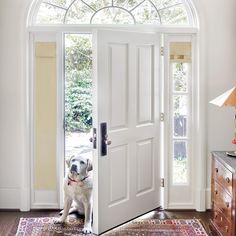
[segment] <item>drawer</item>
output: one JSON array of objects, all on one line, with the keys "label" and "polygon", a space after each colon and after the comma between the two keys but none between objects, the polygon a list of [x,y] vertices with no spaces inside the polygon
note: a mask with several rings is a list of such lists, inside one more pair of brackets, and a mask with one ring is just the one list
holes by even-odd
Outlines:
[{"label": "drawer", "polygon": [[227,190],[230,195],[232,195],[233,178],[233,174],[224,166],[219,162],[216,160],[215,159],[213,166],[213,176],[214,180],[218,182]]},{"label": "drawer", "polygon": [[219,208],[225,216],[227,218],[230,220],[232,215],[232,200],[231,196],[227,193],[226,192],[217,182],[215,182],[214,187],[214,191],[212,192],[213,196],[212,201],[213,199],[214,204],[218,206],[216,207]]},{"label": "drawer", "polygon": [[215,225],[222,235],[223,236],[230,236],[231,234],[231,223],[225,218],[223,213],[215,206],[214,205],[213,221],[214,225]]}]

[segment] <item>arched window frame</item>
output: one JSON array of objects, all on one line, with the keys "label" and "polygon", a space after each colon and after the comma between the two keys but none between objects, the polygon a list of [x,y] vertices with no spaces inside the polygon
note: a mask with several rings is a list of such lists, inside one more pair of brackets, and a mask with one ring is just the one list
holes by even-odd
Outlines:
[{"label": "arched window frame", "polygon": [[[74,23],[52,23],[41,24],[36,22],[37,15],[39,11],[40,6],[43,2],[43,0],[36,0],[32,2],[27,19],[27,27],[34,27],[47,26],[54,27],[58,28],[59,26],[61,27],[65,27],[69,28],[74,26],[89,27],[112,26],[122,27],[127,26],[140,26],[140,27],[144,26],[150,28],[154,28],[152,27],[159,28],[192,28],[196,28],[195,29],[199,28],[199,24],[198,19],[194,5],[191,0],[181,0],[182,3],[179,3],[175,5],[180,5],[180,4],[184,5],[187,14],[188,20],[188,24],[163,24],[162,21],[159,11],[162,9],[157,9],[155,5],[150,1],[150,4],[155,8],[159,17],[160,22],[159,24],[149,23],[146,24],[145,22],[139,23],[134,22],[136,21],[133,15],[131,16],[133,19],[133,24],[115,24],[113,23],[109,24],[105,23],[105,24],[100,23],[96,24],[91,24],[94,17],[98,12],[106,8],[108,8],[108,6],[102,7],[93,14],[90,20],[90,23],[80,23],[82,24]],[[142,4],[144,1],[148,1],[150,0],[143,0],[140,5],[139,3],[135,8]],[[176,4],[174,4],[169,6],[166,8],[172,7]],[[129,12],[130,11],[124,8],[123,7],[124,11],[125,11]],[[73,0],[72,3],[73,3],[79,0]],[[122,8],[120,7],[115,7],[118,8]],[[69,9],[66,12],[67,15],[67,12]]]}]

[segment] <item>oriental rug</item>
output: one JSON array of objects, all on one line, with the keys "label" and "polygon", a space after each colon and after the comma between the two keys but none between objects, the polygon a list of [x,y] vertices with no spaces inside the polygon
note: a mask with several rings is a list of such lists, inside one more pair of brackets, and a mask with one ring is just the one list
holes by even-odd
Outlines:
[{"label": "oriental rug", "polygon": [[[126,224],[112,230],[104,234],[106,236],[207,236],[206,232],[198,219],[168,219],[164,220],[152,219],[138,219],[130,222]],[[57,218],[51,217],[41,217],[37,218],[21,218],[19,223],[17,232],[15,236],[52,236],[67,235],[82,236],[83,219],[73,218],[69,217],[64,225],[59,225],[54,223]]]}]

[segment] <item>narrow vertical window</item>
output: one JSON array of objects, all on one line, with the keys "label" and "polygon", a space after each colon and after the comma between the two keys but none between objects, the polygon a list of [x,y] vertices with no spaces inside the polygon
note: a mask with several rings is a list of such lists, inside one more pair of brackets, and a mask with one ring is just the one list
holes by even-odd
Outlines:
[{"label": "narrow vertical window", "polygon": [[189,154],[190,134],[191,110],[191,106],[190,102],[191,98],[190,94],[191,68],[191,42],[170,42],[170,74],[171,84],[170,82],[171,90],[171,140],[172,146],[172,181],[174,185],[183,185],[188,184],[189,176],[189,160],[190,162]]}]

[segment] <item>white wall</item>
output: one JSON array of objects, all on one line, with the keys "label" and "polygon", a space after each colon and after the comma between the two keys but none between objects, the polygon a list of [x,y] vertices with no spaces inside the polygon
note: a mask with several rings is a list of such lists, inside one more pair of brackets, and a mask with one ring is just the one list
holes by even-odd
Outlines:
[{"label": "white wall", "polygon": [[24,16],[22,13],[26,1],[22,0],[9,0],[5,1],[0,1],[0,113],[1,111],[0,120],[0,208],[20,208],[20,191],[22,180],[22,161],[24,157],[24,144],[25,140],[24,133],[24,120],[25,114],[23,97],[24,99],[23,76],[24,68],[22,67],[23,63],[22,52],[24,50],[21,46],[23,33],[22,28],[24,20]]},{"label": "white wall", "polygon": [[[27,206],[21,206],[21,200],[26,197],[29,190],[27,187],[28,180],[22,177],[24,172],[29,170],[23,167],[23,161],[27,156],[27,151],[25,147],[27,140],[25,133],[25,129],[27,121],[25,109],[26,105],[25,71],[24,63],[25,57],[25,44],[26,40],[25,36],[24,27],[27,9],[28,5],[31,0],[0,0],[0,107],[1,105],[0,125],[0,208],[16,208],[27,209]],[[230,143],[233,136],[233,109],[227,108],[223,109],[208,105],[208,101],[236,84],[235,72],[236,62],[234,55],[236,51],[236,0],[230,0],[224,1],[220,0],[195,0],[196,6],[200,14],[200,21],[201,31],[200,35],[201,49],[201,65],[204,69],[200,75],[202,80],[205,80],[205,85],[202,89],[202,93],[206,93],[206,101],[201,101],[207,108],[201,118],[206,114],[207,122],[205,127],[208,138],[206,136],[206,152],[202,152],[202,158],[208,163],[207,170],[208,181],[207,186],[209,188],[210,171],[209,158],[209,151],[214,150],[223,150],[234,148]],[[20,190],[22,187],[24,190],[21,195]]]},{"label": "white wall", "polygon": [[[236,86],[236,60],[235,56],[236,48],[236,1],[232,0],[228,1],[216,0],[208,0],[206,1],[202,0],[202,8],[204,9],[206,28],[206,36],[207,40],[206,49],[206,75],[207,82],[206,86],[207,96],[207,102],[234,86]],[[207,168],[208,172],[207,177],[207,186],[210,190],[210,181],[211,177],[210,173],[211,165],[211,158],[210,151],[217,150],[230,150],[236,148],[231,142],[234,136],[234,125],[233,121],[235,109],[232,107],[228,107],[220,108],[208,103],[207,106],[207,121],[208,140],[207,147],[208,155]]]}]

